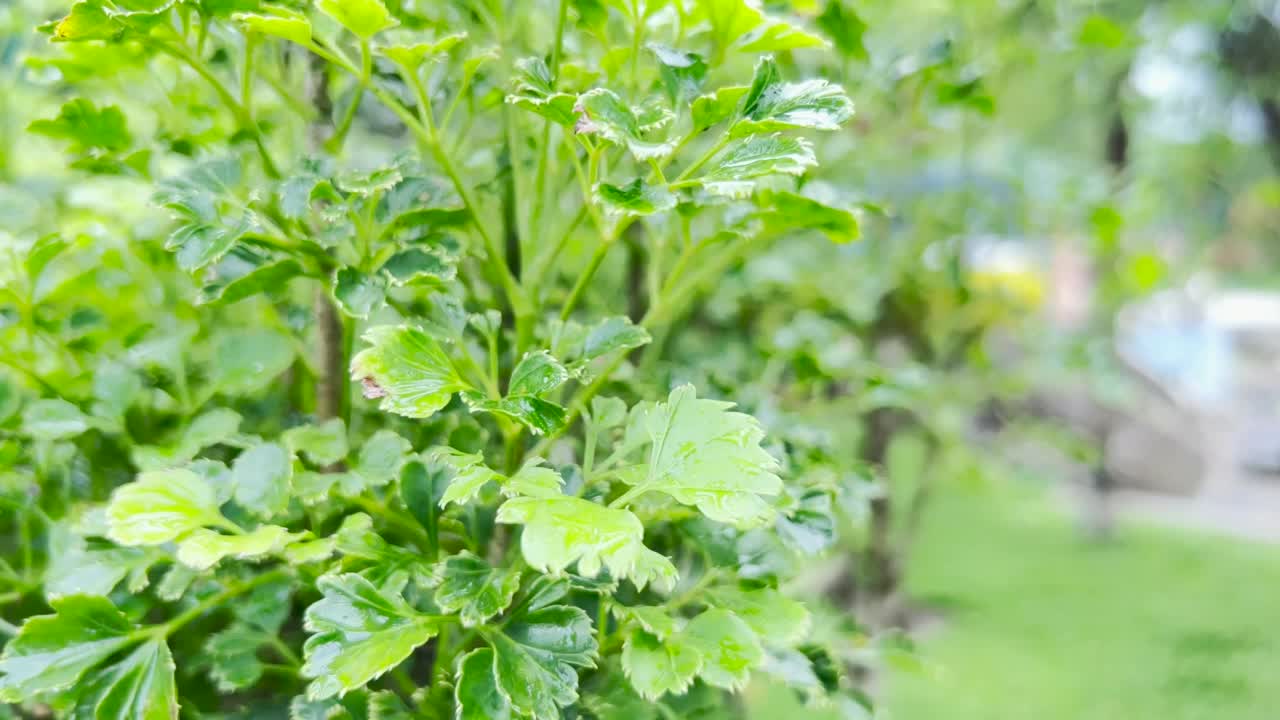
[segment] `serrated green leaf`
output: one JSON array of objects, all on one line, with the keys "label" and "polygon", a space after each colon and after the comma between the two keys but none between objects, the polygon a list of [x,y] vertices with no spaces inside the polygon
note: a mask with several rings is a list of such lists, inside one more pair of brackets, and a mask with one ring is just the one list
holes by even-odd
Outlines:
[{"label": "serrated green leaf", "polygon": [[174,660],[163,638],[155,638],[142,643],[123,659],[95,675],[83,692],[78,705],[87,710],[91,707],[94,720],[172,720],[178,716],[178,708]]},{"label": "serrated green leaf", "polygon": [[796,83],[783,82],[776,59],[766,56],[757,63],[753,81],[744,100],[741,120],[733,126],[733,134],[737,136],[792,129],[838,130],[853,114],[853,104],[841,87],[819,78]]},{"label": "serrated green leaf", "polygon": [[287,507],[290,496],[293,467],[293,457],[287,449],[276,443],[262,443],[246,450],[237,457],[232,466],[232,479],[235,486],[234,496],[237,503],[256,517],[265,520],[281,512]]},{"label": "serrated green leaf", "polygon": [[773,645],[789,646],[803,639],[809,629],[810,615],[802,604],[785,596],[778,590],[771,588],[761,588],[753,590],[746,590],[736,587],[720,587],[712,590],[709,594],[711,604],[731,611],[748,624],[755,633]]},{"label": "serrated green leaf", "polygon": [[304,270],[299,262],[291,258],[263,261],[257,264],[237,257],[237,249],[233,249],[217,265],[208,269],[212,277],[207,278],[196,301],[197,304],[228,304],[235,303],[252,296],[272,291],[278,291],[287,286],[288,281],[303,274]]},{"label": "serrated green leaf", "polygon": [[231,18],[243,27],[247,32],[270,36],[278,37],[306,47],[311,42],[312,28],[309,19],[303,14],[286,7],[262,5],[259,13],[234,13]]},{"label": "serrated green leaf", "polygon": [[766,23],[750,31],[737,41],[737,50],[744,52],[778,52],[809,48],[825,48],[828,44],[824,38],[801,27],[781,20],[769,18]]},{"label": "serrated green leaf", "polygon": [[574,108],[578,116],[574,130],[580,135],[596,135],[614,144],[627,147],[637,161],[660,160],[670,155],[677,145],[674,141],[657,142],[646,140],[644,135],[669,121],[669,116],[644,122],[636,110],[626,105],[616,93],[604,88],[596,88],[580,95]]},{"label": "serrated green leaf", "polygon": [[577,120],[575,108],[577,100],[575,96],[555,90],[554,83],[550,69],[540,57],[520,58],[515,63],[516,75],[512,90],[505,98],[506,103],[531,111],[563,126],[572,126]]},{"label": "serrated green leaf", "polygon": [[155,470],[182,464],[190,460],[207,447],[228,442],[236,436],[242,418],[239,414],[227,408],[215,408],[195,417],[183,431],[177,442],[169,446],[135,446],[131,453],[133,461],[143,470]]},{"label": "serrated green leaf", "polygon": [[515,474],[501,481],[503,493],[508,496],[551,497],[560,495],[564,479],[559,473],[552,469],[542,466],[544,460],[538,457],[534,457],[527,460]]},{"label": "serrated green leaf", "polygon": [[386,280],[382,275],[365,273],[355,268],[344,267],[336,270],[333,281],[333,296],[339,308],[347,315],[357,318],[367,318],[371,312],[381,307],[385,301],[386,291]]},{"label": "serrated green leaf", "polygon": [[620,622],[633,622],[646,632],[660,640],[665,640],[676,633],[678,629],[676,619],[660,606],[635,605],[629,606],[615,603],[610,606],[614,616],[618,618]]},{"label": "serrated green leaf", "polygon": [[234,331],[222,335],[216,347],[210,369],[211,381],[221,392],[236,395],[250,394],[270,384],[294,362],[294,346],[290,338],[272,330],[255,329]]},{"label": "serrated green leaf", "polygon": [[429,417],[447,404],[454,393],[472,389],[460,376],[445,352],[434,339],[422,330],[408,326],[383,326],[370,328],[363,337],[372,346],[363,350],[354,357],[351,364],[351,377],[364,383],[365,397],[381,398],[380,409],[408,417],[419,418]]},{"label": "serrated green leaf", "polygon": [[529,395],[520,395],[497,399],[490,399],[476,392],[469,392],[462,395],[472,412],[485,412],[504,415],[520,422],[536,434],[550,434],[556,432],[563,426],[567,414],[563,407],[553,402]]},{"label": "serrated green leaf", "polygon": [[751,181],[757,178],[777,174],[800,175],[817,163],[811,143],[801,138],[784,137],[776,135],[755,135],[735,140],[710,162],[707,170],[698,180],[711,193],[733,197],[741,197],[749,194],[755,186]]},{"label": "serrated green leaf", "polygon": [[663,187],[647,185],[641,179],[637,178],[623,187],[600,182],[595,188],[596,199],[603,205],[608,213],[619,216],[645,216],[668,211],[676,206],[676,196]]},{"label": "serrated green leaf", "polygon": [[759,640],[747,623],[729,611],[718,609],[710,609],[695,617],[681,633],[682,637],[703,656],[703,666],[698,675],[708,684],[732,691],[740,690],[748,682],[751,670],[764,662],[765,654]]},{"label": "serrated green leaf", "polygon": [[462,624],[467,627],[474,627],[505,610],[510,604],[520,585],[520,572],[513,568],[494,568],[483,560],[467,553],[448,558],[444,563],[441,583],[436,590],[434,598],[436,603],[444,612],[459,614]]},{"label": "serrated green leaf", "polygon": [[154,545],[164,543],[206,525],[224,525],[226,521],[219,512],[219,506],[213,490],[204,480],[190,470],[171,469],[141,473],[135,481],[119,487],[115,490],[107,507],[108,537],[123,545]]},{"label": "serrated green leaf", "polygon": [[639,519],[628,510],[611,508],[572,496],[521,498],[510,499],[499,508],[496,522],[525,525],[521,540],[522,554],[531,567],[544,572],[559,572],[576,562],[579,575],[594,577],[606,566],[613,578],[628,578],[640,589],[650,582],[669,589],[674,583],[677,573],[668,559],[643,546],[643,527]]},{"label": "serrated green leaf", "polygon": [[443,36],[433,41],[411,44],[401,44],[379,47],[378,52],[400,65],[410,69],[415,69],[428,59],[436,62],[441,56],[446,55],[468,37],[466,31]]},{"label": "serrated green leaf", "polygon": [[100,3],[92,0],[82,0],[72,5],[69,14],[54,24],[52,28],[52,41],[57,42],[75,42],[95,40],[111,41],[120,38],[125,32],[125,26],[107,15]]},{"label": "serrated green leaf", "polygon": [[560,717],[559,708],[569,706],[577,700],[577,668],[593,667],[597,648],[591,621],[581,609],[568,606],[551,606],[517,616],[504,625],[503,632],[488,635],[494,654],[493,667],[499,690],[509,701],[515,713],[530,716],[538,720],[553,720]]},{"label": "serrated green leaf", "polygon": [[383,592],[358,574],[324,575],[317,582],[317,588],[324,596],[306,609],[304,626],[311,634],[304,646],[305,661],[300,675],[312,679],[307,692],[309,698],[319,700],[359,688],[400,664],[416,648],[438,633],[438,623],[430,617],[417,612],[396,593]]},{"label": "serrated green leaf", "polygon": [[430,459],[443,465],[449,469],[451,476],[439,502],[440,508],[446,508],[450,503],[466,504],[473,501],[487,482],[500,480],[501,476],[486,466],[482,455],[461,453],[449,448],[437,448],[426,454]]},{"label": "serrated green leaf", "polygon": [[699,93],[708,70],[706,62],[701,55],[661,45],[652,44],[647,47],[658,61],[660,75],[669,100],[677,106]]},{"label": "serrated green leaf", "polygon": [[127,646],[133,625],[107,598],[76,595],[51,600],[54,615],[35,616],[26,620],[17,636],[7,643],[0,658],[0,700],[7,702],[23,702],[39,694],[69,687],[78,681],[86,672]]},{"label": "serrated green leaf", "polygon": [[209,663],[208,674],[221,693],[229,693],[248,688],[256,684],[264,672],[264,666],[256,654],[265,642],[262,632],[242,624],[234,624],[208,637],[203,649]]},{"label": "serrated green leaf", "polygon": [[396,286],[431,283],[442,286],[456,278],[456,260],[434,249],[410,248],[392,255],[383,265],[380,270]]},{"label": "serrated green leaf", "polygon": [[704,130],[718,124],[735,116],[749,88],[742,86],[732,86],[720,88],[709,94],[699,96],[692,101],[690,112],[695,129]]},{"label": "serrated green leaf", "polygon": [[855,10],[844,0],[828,0],[823,11],[816,19],[817,25],[834,44],[837,49],[848,57],[865,60],[869,57],[863,40],[868,26]]},{"label": "serrated green leaf", "polygon": [[78,98],[63,104],[56,118],[33,121],[27,128],[30,132],[69,142],[76,153],[96,149],[112,152],[126,149],[133,143],[124,114],[115,106],[105,106],[100,109],[89,99]]},{"label": "serrated green leaf", "polygon": [[680,695],[686,692],[704,665],[703,653],[681,636],[664,641],[645,631],[637,629],[630,633],[624,643],[621,657],[622,667],[626,676],[639,694],[649,700],[656,700],[668,693]]},{"label": "serrated green leaf", "polygon": [[359,37],[366,40],[382,31],[399,25],[380,0],[317,0],[316,6],[321,12],[330,17]]},{"label": "serrated green leaf", "polygon": [[49,441],[67,439],[84,433],[89,427],[88,420],[76,405],[61,399],[42,399],[32,402],[23,411],[23,426],[27,434],[36,439]]},{"label": "serrated green leaf", "polygon": [[509,720],[512,716],[510,704],[503,692],[499,690],[494,668],[495,664],[494,650],[487,648],[480,648],[470,652],[459,661],[455,684],[456,720]]},{"label": "serrated green leaf", "polygon": [[294,537],[286,528],[276,525],[263,525],[248,533],[228,535],[201,528],[193,531],[179,541],[177,551],[178,560],[191,568],[203,571],[211,568],[224,558],[233,557],[240,559],[257,559],[269,554],[279,552]]},{"label": "serrated green leaf", "polygon": [[429,463],[414,459],[405,463],[401,470],[398,485],[399,494],[406,507],[424,529],[430,534],[435,534],[438,521],[440,503],[448,480],[449,472],[442,463],[433,462]]},{"label": "serrated green leaf", "polygon": [[672,390],[667,401],[633,417],[627,434],[633,437],[645,436],[652,445],[649,464],[643,477],[623,475],[622,480],[642,488],[667,494],[680,503],[697,506],[703,514],[715,521],[745,527],[758,526],[772,519],[775,511],[762,497],[780,494],[784,486],[777,474],[778,462],[759,445],[765,433],[753,416],[730,411],[732,403],[697,398],[693,386],[685,385]]},{"label": "serrated green leaf", "polygon": [[282,438],[293,452],[303,454],[314,464],[324,466],[334,464],[346,457],[349,450],[345,423],[339,418],[332,418],[318,425],[313,424],[303,425],[288,429],[283,433]]}]

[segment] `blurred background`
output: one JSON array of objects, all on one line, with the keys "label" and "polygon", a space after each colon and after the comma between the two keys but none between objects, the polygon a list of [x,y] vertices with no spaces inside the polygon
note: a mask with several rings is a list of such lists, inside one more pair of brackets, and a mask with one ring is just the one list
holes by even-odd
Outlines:
[{"label": "blurred background", "polygon": [[[801,586],[832,598],[826,622],[865,625],[888,663],[866,681],[898,720],[1274,719],[1280,703],[1280,362],[1280,3],[1275,0],[800,0],[765,4],[821,30],[837,53],[792,61],[846,86],[859,110],[851,130],[822,141],[823,170],[807,191],[829,192],[864,213],[861,243],[784,242],[717,287],[703,324],[739,327],[778,359],[744,401],[793,446],[812,447],[816,470],[866,479],[847,501],[856,542],[833,553]],[[50,57],[31,28],[67,5],[53,0],[0,0],[0,252],[37,227],[69,227],[97,248],[76,262],[114,267],[121,292],[144,292],[118,228],[154,237],[165,219],[149,205],[149,183],[65,170],[59,143],[25,132],[32,120],[54,116],[66,98],[49,89],[95,72],[71,51]],[[751,688],[746,711],[755,718],[840,716],[801,706],[788,689],[762,681]],[[699,383],[732,384],[748,359],[718,356],[694,340],[671,351],[685,365],[707,368]],[[188,116],[169,148],[198,147],[201,121]],[[146,102],[121,78],[104,83],[115,102]],[[124,51],[96,62],[131,63]]]}]

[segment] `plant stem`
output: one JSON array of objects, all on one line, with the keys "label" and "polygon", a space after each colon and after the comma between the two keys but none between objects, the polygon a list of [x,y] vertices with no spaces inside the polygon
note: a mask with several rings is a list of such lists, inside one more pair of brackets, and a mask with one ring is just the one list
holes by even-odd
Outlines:
[{"label": "plant stem", "polygon": [[361,66],[359,78],[352,97],[334,133],[325,144],[325,148],[331,153],[336,153],[341,149],[352,126],[366,87],[370,82],[372,71],[372,55],[369,41],[362,38],[360,43],[361,59]]},{"label": "plant stem", "polygon": [[258,575],[246,581],[233,584],[222,591],[202,601],[198,604],[161,625],[146,629],[142,632],[168,637],[185,625],[197,619],[208,611],[224,603],[232,598],[245,593],[259,586],[288,575],[288,571],[284,569],[279,569]]}]

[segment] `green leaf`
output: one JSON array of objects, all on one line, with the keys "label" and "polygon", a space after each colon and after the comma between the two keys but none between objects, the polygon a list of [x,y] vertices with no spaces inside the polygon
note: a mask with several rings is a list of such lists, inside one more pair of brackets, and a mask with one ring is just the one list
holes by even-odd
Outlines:
[{"label": "green leaf", "polygon": [[247,32],[278,37],[303,46],[309,45],[312,37],[312,27],[308,18],[303,14],[286,7],[266,5],[262,5],[259,13],[246,12],[233,14],[232,19],[243,27]]},{"label": "green leaf", "polygon": [[418,284],[432,284],[441,286],[455,279],[457,274],[456,259],[448,256],[435,249],[425,249],[414,247],[399,252],[391,256],[382,266],[380,270],[394,286],[402,286]]},{"label": "green leaf", "polygon": [[276,331],[261,329],[245,329],[223,334],[218,341],[210,369],[211,381],[220,392],[235,395],[249,394],[268,386],[294,362],[294,344],[290,338]]},{"label": "green leaf", "polygon": [[75,538],[60,552],[53,555],[45,575],[44,590],[47,597],[52,598],[78,594],[89,595],[107,595],[128,575],[139,575],[146,580],[145,570],[158,558],[153,552],[138,548],[117,546]]},{"label": "green leaf", "polygon": [[450,503],[466,504],[474,500],[487,482],[499,480],[501,476],[486,466],[482,454],[464,454],[449,448],[438,448],[427,453],[430,459],[442,464],[450,470],[452,475],[439,502],[440,508],[446,508]]},{"label": "green leaf", "polygon": [[34,616],[26,620],[17,636],[7,643],[0,658],[0,700],[7,702],[23,702],[40,694],[68,687],[77,682],[85,673],[125,647],[130,641],[129,634],[135,629],[125,616],[106,598],[90,596],[69,596],[52,600],[53,615]]},{"label": "green leaf", "polygon": [[577,668],[594,667],[594,657],[597,647],[591,621],[581,609],[568,606],[551,606],[514,617],[503,628],[503,632],[488,635],[494,654],[494,672],[499,690],[509,701],[516,714],[530,716],[538,720],[554,720],[561,717],[559,708],[569,706],[577,700]]},{"label": "green leaf", "polygon": [[702,652],[681,635],[664,641],[646,631],[637,629],[630,633],[624,643],[621,658],[624,673],[641,696],[651,701],[656,700],[668,693],[682,695],[688,690],[697,674],[702,670],[704,662]]},{"label": "green leaf", "polygon": [[515,62],[516,76],[512,92],[506,96],[505,102],[535,113],[563,126],[573,126],[577,120],[575,106],[578,98],[570,94],[556,91],[550,69],[540,57],[521,58]]},{"label": "green leaf", "polygon": [[287,507],[290,496],[293,467],[293,457],[287,449],[276,443],[262,443],[246,450],[237,457],[232,466],[232,477],[235,487],[234,497],[237,503],[256,517],[264,520],[280,513]]},{"label": "green leaf", "polygon": [[802,604],[785,596],[778,590],[771,588],[748,590],[735,587],[721,587],[710,591],[710,603],[714,605],[731,611],[748,624],[755,633],[768,641],[771,645],[790,646],[803,639],[809,629],[810,615]]},{"label": "green leaf", "polygon": [[542,467],[543,459],[538,457],[534,457],[527,460],[515,474],[502,481],[502,492],[508,496],[551,497],[560,495],[564,480],[561,474],[550,468]]},{"label": "green leaf", "polygon": [[263,663],[257,658],[257,652],[265,643],[263,632],[238,622],[210,636],[203,647],[209,665],[208,674],[220,692],[230,693],[251,687],[257,683],[264,671]]},{"label": "green leaf", "polygon": [[295,537],[286,528],[276,525],[263,525],[249,533],[228,535],[201,528],[193,531],[178,543],[177,557],[180,562],[194,569],[203,571],[211,568],[224,558],[230,556],[240,559],[257,559],[269,554],[278,553]]},{"label": "green leaf", "polygon": [[648,344],[652,339],[649,333],[642,327],[634,325],[629,318],[622,316],[611,316],[602,320],[589,330],[584,340],[581,358],[584,361],[589,361],[616,351],[633,349]]},{"label": "green leaf", "polygon": [[704,130],[737,115],[738,108],[741,106],[743,97],[747,94],[749,88],[742,86],[721,87],[709,94],[699,96],[692,101],[690,112],[695,129]]},{"label": "green leaf", "polygon": [[448,403],[453,393],[472,389],[461,378],[441,346],[422,330],[405,325],[395,326],[384,325],[371,328],[362,337],[372,346],[363,350],[354,357],[351,364],[352,377],[364,383],[365,398],[381,398],[380,409],[408,417],[419,418],[429,417]]},{"label": "green leaf", "polygon": [[50,441],[67,439],[81,434],[89,429],[88,420],[76,405],[60,399],[41,399],[33,402],[24,409],[23,416],[23,426],[27,434],[36,439]]},{"label": "green leaf", "polygon": [[619,398],[598,396],[592,399],[590,415],[590,422],[600,429],[607,429],[620,426],[626,421],[627,413],[626,403]]},{"label": "green leaf", "polygon": [[644,216],[671,210],[676,206],[676,196],[664,187],[647,185],[641,179],[637,178],[623,187],[599,182],[595,187],[596,198],[605,208],[608,213],[619,216]]},{"label": "green leaf", "polygon": [[676,570],[668,559],[643,546],[644,529],[639,519],[628,510],[611,508],[572,496],[521,498],[510,499],[499,508],[495,522],[525,525],[521,540],[522,554],[532,568],[545,572],[560,572],[576,562],[579,575],[594,577],[606,566],[613,578],[629,578],[640,589],[650,582],[669,589],[676,579]]},{"label": "green leaf", "polygon": [[122,660],[92,677],[79,702],[80,707],[87,708],[91,703],[94,720],[171,720],[178,716],[178,708],[174,661],[164,639],[157,637],[141,644]]},{"label": "green leaf", "polygon": [[300,672],[303,677],[312,679],[307,692],[309,699],[319,700],[359,688],[398,665],[418,647],[438,633],[438,623],[430,617],[416,612],[399,594],[380,590],[359,574],[324,575],[317,580],[317,588],[324,596],[306,609],[304,626],[311,634],[304,646],[305,662]]},{"label": "green leaf", "polygon": [[301,263],[291,258],[256,262],[237,257],[237,248],[224,257],[217,265],[209,269],[213,277],[208,278],[197,299],[196,304],[231,304],[255,295],[278,290],[286,286],[288,281],[304,273]]},{"label": "green leaf", "polygon": [[205,525],[225,525],[227,521],[219,512],[219,504],[212,488],[200,477],[189,470],[181,469],[142,472],[135,481],[121,486],[115,490],[106,509],[108,527],[107,536],[114,541],[123,545],[155,545],[170,541]]},{"label": "green leaf", "polygon": [[742,52],[777,52],[808,48],[824,48],[828,44],[825,39],[798,26],[787,22],[770,18],[762,25],[757,27],[742,37],[735,46]]},{"label": "green leaf", "polygon": [[176,443],[169,446],[135,446],[132,451],[132,460],[143,470],[161,469],[182,464],[192,459],[204,449],[211,446],[226,443],[236,436],[242,418],[239,414],[227,408],[214,408],[198,416],[186,427]]},{"label": "green leaf", "polygon": [[383,429],[373,434],[361,447],[354,470],[367,486],[375,487],[387,484],[397,476],[412,448],[409,442],[393,431]]},{"label": "green leaf", "polygon": [[30,132],[70,142],[74,151],[83,152],[92,149],[99,149],[111,152],[127,149],[133,143],[124,114],[115,106],[96,107],[92,101],[82,98],[78,98],[63,104],[57,118],[33,121],[28,128]]},{"label": "green leaf", "polygon": [[708,191],[717,194],[737,197],[749,194],[755,185],[749,181],[760,177],[777,174],[802,175],[808,168],[817,164],[812,145],[802,138],[784,137],[776,134],[767,136],[757,135],[735,140],[711,162],[708,169],[699,180]]},{"label": "green leaf", "polygon": [[772,233],[790,230],[800,231],[808,229],[822,231],[832,242],[843,243],[860,239],[860,230],[858,216],[850,210],[838,207],[790,191],[766,190],[761,192],[759,199],[762,206],[770,210],[764,217]]},{"label": "green leaf", "polygon": [[499,689],[495,669],[495,654],[491,648],[479,648],[465,655],[459,663],[455,685],[456,720],[510,720],[512,716],[510,704],[505,694]]},{"label": "green leaf", "polygon": [[511,373],[508,395],[531,395],[540,396],[558,387],[568,379],[569,373],[561,364],[546,351],[542,350],[526,354]]},{"label": "green leaf", "polygon": [[613,613],[621,622],[633,622],[641,627],[644,631],[660,640],[664,640],[675,634],[678,628],[676,619],[670,615],[664,607],[658,606],[637,605],[629,606],[615,603],[610,606]]},{"label": "green leaf", "polygon": [[706,62],[701,55],[651,43],[648,47],[658,61],[660,75],[669,100],[677,106],[699,93],[708,70]]},{"label": "green leaf", "polygon": [[635,109],[626,105],[616,93],[604,88],[596,88],[580,95],[574,110],[579,116],[574,128],[577,133],[583,135],[597,135],[614,144],[626,146],[637,161],[660,160],[670,155],[677,145],[674,141],[656,142],[644,140],[644,135],[666,124],[671,119],[669,113],[645,123]]},{"label": "green leaf", "polygon": [[749,680],[751,669],[762,664],[765,659],[765,654],[756,635],[745,621],[728,611],[719,609],[710,609],[700,614],[691,621],[682,633],[687,642],[702,654],[704,662],[699,676],[708,684],[728,690],[735,691],[742,689]]},{"label": "green leaf", "polygon": [[825,9],[816,19],[817,25],[834,44],[839,51],[848,57],[865,60],[869,57],[863,40],[868,26],[858,13],[843,0],[828,0]]},{"label": "green leaf", "polygon": [[332,418],[318,425],[311,424],[299,426],[286,430],[281,437],[293,452],[305,454],[312,463],[322,466],[326,466],[336,463],[345,458],[349,451],[345,423],[339,418]]},{"label": "green leaf", "polygon": [[853,104],[841,87],[818,78],[797,83],[783,83],[777,62],[771,57],[764,57],[757,64],[752,84],[745,98],[742,113],[743,117],[733,128],[734,135],[745,135],[791,129],[837,130],[853,116]]},{"label": "green leaf", "polygon": [[355,268],[344,267],[336,270],[333,281],[333,296],[339,308],[346,314],[352,317],[364,319],[373,311],[379,308],[384,304],[386,292],[386,280],[381,274],[367,274]]},{"label": "green leaf", "polygon": [[448,470],[440,463],[426,463],[415,459],[406,463],[401,470],[398,487],[401,499],[410,512],[429,533],[435,533],[439,513],[438,509],[447,483]]},{"label": "green leaf", "polygon": [[554,403],[537,397],[526,395],[511,396],[496,400],[488,398],[477,392],[463,393],[463,398],[473,412],[486,412],[504,415],[520,422],[536,434],[550,434],[558,431],[564,424],[566,412],[563,407]]},{"label": "green leaf", "polygon": [[446,613],[459,614],[463,625],[470,628],[479,625],[508,608],[520,584],[520,572],[513,568],[494,568],[483,560],[467,553],[448,558],[444,564],[442,582],[436,590],[434,598],[437,605]]},{"label": "green leaf", "polygon": [[125,33],[125,26],[107,15],[100,3],[95,0],[82,0],[72,5],[70,13],[52,26],[52,41],[57,42],[75,42],[95,40],[111,41],[119,38]]},{"label": "green leaf", "polygon": [[317,0],[316,6],[321,12],[330,17],[359,37],[366,40],[382,31],[399,25],[380,0]]},{"label": "green leaf", "polygon": [[378,52],[400,65],[409,69],[415,69],[428,59],[436,61],[451,51],[469,36],[465,31],[444,36],[433,41],[417,43],[410,45],[402,44],[379,47]]}]

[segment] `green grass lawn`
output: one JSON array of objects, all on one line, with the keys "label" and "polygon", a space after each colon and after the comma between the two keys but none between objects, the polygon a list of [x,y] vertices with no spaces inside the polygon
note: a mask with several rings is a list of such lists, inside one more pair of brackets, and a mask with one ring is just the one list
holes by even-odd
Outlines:
[{"label": "green grass lawn", "polygon": [[[1280,548],[1164,529],[1126,528],[1111,545],[1086,543],[1063,515],[1048,508],[1045,500],[999,486],[980,491],[951,491],[940,494],[929,516],[908,581],[913,598],[944,613],[945,626],[921,645],[928,671],[920,675],[892,673],[883,689],[883,701],[894,720],[1275,720],[1280,717]],[[754,718],[826,716],[786,707],[785,693],[765,690],[753,708]]]}]

